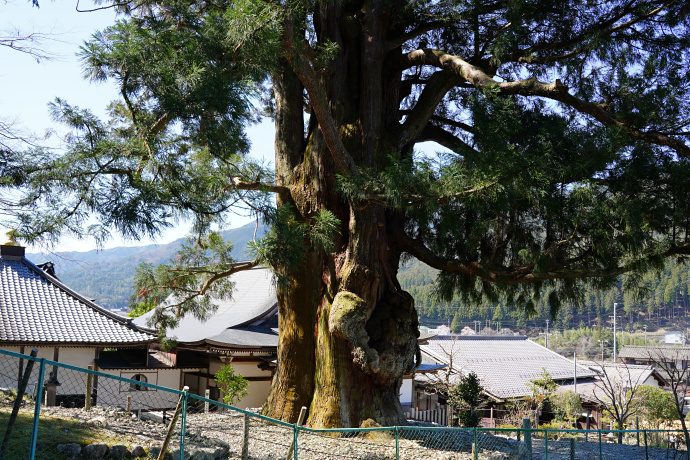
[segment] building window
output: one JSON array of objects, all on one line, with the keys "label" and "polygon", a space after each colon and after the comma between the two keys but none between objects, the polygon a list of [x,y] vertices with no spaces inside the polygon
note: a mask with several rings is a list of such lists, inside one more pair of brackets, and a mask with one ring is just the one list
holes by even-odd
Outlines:
[{"label": "building window", "polygon": [[[146,391],[148,388],[145,386],[140,385],[132,382],[131,384],[130,382],[130,391]],[[141,382],[148,383],[147,380],[146,376],[142,374],[137,374],[132,377],[132,381],[133,380]]]}]

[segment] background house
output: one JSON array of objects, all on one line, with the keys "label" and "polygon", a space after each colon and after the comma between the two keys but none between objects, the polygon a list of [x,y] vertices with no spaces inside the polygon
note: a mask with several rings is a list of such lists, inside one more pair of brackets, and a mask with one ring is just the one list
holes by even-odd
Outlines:
[{"label": "background house", "polygon": [[[0,246],[0,348],[28,355],[33,347],[38,350],[38,357],[83,368],[90,366],[105,373],[176,388],[180,385],[181,370],[152,347],[158,340],[153,330],[133,324],[130,319],[112,313],[64,285],[52,274],[47,273],[24,257],[24,248],[11,243]],[[72,374],[67,370],[49,369],[52,374],[49,378],[57,382],[55,404],[83,405],[85,397],[85,375]],[[135,393],[144,389],[122,385],[109,389],[95,385],[93,397],[95,404],[99,401],[124,407],[128,396],[134,400],[133,410],[137,408]],[[15,387],[21,376],[23,363],[2,356],[0,386]],[[167,408],[176,402],[165,399],[156,400],[155,394],[147,392],[147,408]],[[29,388],[34,388],[39,383],[34,376]]]},{"label": "background house", "polygon": [[574,384],[569,382],[561,385],[558,391],[573,391],[579,395],[584,410],[583,417],[578,422],[579,428],[588,429],[604,428],[601,422],[605,406],[610,402],[609,398],[612,391],[619,395],[624,395],[631,389],[644,385],[663,388],[667,382],[660,373],[651,366],[620,363],[585,361],[577,361],[581,365],[586,367],[597,373],[595,379],[585,379]]},{"label": "background house", "polygon": [[[622,363],[649,366],[655,369],[655,370],[665,382],[670,382],[673,380],[680,380],[685,381],[688,375],[690,360],[690,347],[669,345],[659,346],[629,346],[622,347],[619,353],[619,357]],[[665,384],[667,390],[669,391],[668,384]]]},{"label": "background house", "polygon": [[674,344],[685,345],[685,335],[683,332],[675,331],[671,331],[673,332],[669,332],[665,333],[665,344]]},{"label": "background house", "polygon": [[478,376],[484,388],[485,393],[490,402],[486,411],[487,425],[494,425],[505,415],[507,402],[525,398],[532,394],[531,381],[540,377],[544,369],[558,385],[572,384],[576,377],[579,383],[596,377],[596,372],[590,368],[574,363],[566,358],[522,336],[445,335],[436,337],[421,345],[423,362],[427,364],[445,364],[448,368],[440,370],[436,375],[422,375],[417,377],[416,398],[416,409],[421,410],[433,409],[436,403],[446,404],[444,399],[434,392],[433,387],[440,381],[448,381],[453,384],[458,382],[461,376],[473,372]]},{"label": "background house", "polygon": [[[265,268],[256,268],[235,273],[231,278],[234,285],[232,296],[227,299],[210,299],[217,309],[205,322],[189,315],[181,319],[177,327],[166,332],[167,337],[177,342],[174,358],[179,362],[197,362],[199,369],[185,370],[182,376],[181,384],[189,386],[191,392],[203,396],[208,392],[211,399],[222,401],[222,395],[212,377],[226,364],[232,364],[236,372],[249,381],[248,395],[237,403],[238,407],[262,407],[270,389],[278,343],[278,328],[277,301],[272,272]],[[154,312],[150,312],[134,320],[135,324],[145,326]]]}]

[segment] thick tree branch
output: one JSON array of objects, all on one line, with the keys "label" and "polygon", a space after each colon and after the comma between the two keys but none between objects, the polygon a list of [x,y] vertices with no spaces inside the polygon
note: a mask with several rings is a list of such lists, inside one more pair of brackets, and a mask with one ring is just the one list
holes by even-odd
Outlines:
[{"label": "thick tree branch", "polygon": [[463,155],[471,154],[479,156],[481,153],[454,135],[438,126],[432,125],[427,125],[422,131],[417,139],[417,142],[431,141],[443,146],[456,153]]},{"label": "thick tree branch", "polygon": [[[439,123],[461,129],[468,132],[472,133],[474,129],[471,125],[461,122],[443,117],[436,115],[432,115],[429,119],[430,121],[434,121]],[[412,110],[399,110],[400,115],[410,115],[412,112]]]},{"label": "thick tree branch", "polygon": [[432,65],[442,69],[450,71],[469,82],[479,89],[505,95],[537,96],[546,98],[560,102],[580,112],[591,116],[606,126],[618,128],[622,132],[632,138],[658,145],[670,147],[683,157],[690,158],[690,146],[681,140],[662,133],[641,130],[626,123],[617,120],[602,107],[597,104],[582,100],[570,94],[565,86],[558,80],[552,84],[540,82],[535,78],[510,82],[499,82],[490,77],[484,70],[471,64],[457,56],[451,55],[440,50],[425,49],[403,54],[401,60],[416,65]]},{"label": "thick tree branch", "polygon": [[205,272],[211,275],[204,282],[197,290],[185,288],[183,288],[175,284],[163,286],[157,286],[157,288],[168,289],[174,292],[189,294],[177,302],[160,307],[158,311],[178,309],[188,302],[198,297],[204,296],[214,283],[241,271],[252,269],[259,265],[258,261],[254,260],[247,262],[240,263],[233,265],[230,269],[220,272]]},{"label": "thick tree branch", "polygon": [[389,51],[399,47],[408,41],[418,37],[428,32],[446,27],[451,23],[447,21],[434,21],[422,24],[421,24],[410,32],[403,34],[388,41],[387,48]]},{"label": "thick tree branch", "polygon": [[[359,170],[353,159],[346,149],[339,135],[338,130],[331,114],[327,94],[316,73],[307,60],[304,53],[296,49],[295,38],[293,34],[293,18],[288,18],[285,25],[284,36],[284,46],[287,56],[287,60],[309,94],[310,102],[315,114],[327,145],[334,161],[341,173],[356,177],[360,175]],[[303,42],[304,47],[309,48],[308,43]]]},{"label": "thick tree branch", "polygon": [[287,199],[290,197],[290,190],[288,187],[257,181],[249,182],[245,181],[238,177],[234,177],[232,180],[232,187],[237,190],[264,191],[271,192]]},{"label": "thick tree branch", "polygon": [[[488,281],[505,284],[518,284],[557,279],[579,279],[620,275],[628,272],[629,268],[622,266],[611,269],[593,269],[571,268],[574,264],[582,261],[579,256],[553,265],[546,270],[534,273],[535,264],[525,264],[511,267],[489,268],[478,262],[472,261],[461,261],[436,255],[420,241],[413,239],[400,230],[395,237],[401,251],[405,251],[433,268],[448,272],[469,275],[474,275]],[[659,256],[668,257],[673,255],[690,254],[690,242],[679,246],[672,247],[660,254],[650,254],[649,258]]]},{"label": "thick tree branch", "polygon": [[212,284],[221,279],[226,278],[238,272],[254,268],[254,267],[258,266],[259,262],[255,260],[249,262],[237,264],[230,269],[225,271],[216,273],[207,279],[204,283],[199,291],[199,295],[201,296],[205,295],[208,290],[212,285]]},{"label": "thick tree branch", "polygon": [[397,142],[400,149],[406,145],[415,140],[426,126],[429,120],[434,113],[440,102],[450,89],[463,82],[458,76],[451,72],[446,71],[437,72],[430,78],[413,109],[409,113],[405,122],[402,126],[402,132],[399,134]]}]

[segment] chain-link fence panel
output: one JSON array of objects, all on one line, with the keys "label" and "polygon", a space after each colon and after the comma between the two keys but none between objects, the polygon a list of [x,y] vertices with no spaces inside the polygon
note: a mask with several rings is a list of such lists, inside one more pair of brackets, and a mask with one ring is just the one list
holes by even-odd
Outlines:
[{"label": "chain-link fence panel", "polygon": [[[673,432],[663,431],[654,433],[641,430],[627,430],[623,431],[611,430],[592,431],[574,430],[530,430],[532,459],[590,459],[611,460],[616,459],[637,460],[689,460],[687,451],[678,443],[670,443],[669,439],[674,439]],[[656,446],[650,443],[653,433],[660,441]]]},{"label": "chain-link fence panel", "polygon": [[[199,458],[281,459],[285,459],[293,446],[294,438],[294,426],[290,424],[265,417],[202,397],[190,394],[186,424],[186,450],[194,459],[194,453],[198,451]],[[203,451],[207,457],[201,457]],[[218,455],[228,455],[223,457]]]},{"label": "chain-link fence panel", "polygon": [[271,459],[404,459],[427,460],[442,458],[448,460],[471,459],[561,459],[690,460],[683,430],[567,430],[499,428],[458,428],[418,426],[329,430],[317,430],[286,423],[185,392],[154,385],[155,374],[149,370],[130,370],[96,372],[25,355],[0,350],[0,460],[103,458],[117,459],[124,458],[157,459],[164,449],[163,458],[170,460]]},{"label": "chain-link fence panel", "polygon": [[307,460],[328,459],[336,460],[341,459],[362,459],[379,460],[396,458],[396,428],[373,428],[330,430],[317,430],[305,428],[299,428],[297,438],[298,458]]},{"label": "chain-link fence panel", "polygon": [[40,362],[33,353],[31,357],[24,357],[17,355],[0,355],[0,437],[0,459],[24,459],[28,456],[34,431],[35,413],[35,395],[40,369]]},{"label": "chain-link fence panel", "polygon": [[475,431],[470,429],[451,428],[439,427],[401,427],[399,430],[399,452],[400,458],[424,459],[429,458],[429,452],[438,452],[446,454],[446,458],[459,459],[470,459],[475,441]]},{"label": "chain-link fence panel", "polygon": [[[183,445],[181,438],[184,431],[179,416],[184,412],[182,392],[152,385],[142,376],[136,379],[129,379],[116,375],[86,370],[48,361],[44,361],[45,368],[41,388],[40,411],[35,458],[46,460],[83,457],[90,458],[157,458],[160,450],[165,448],[175,459],[180,457],[179,452]],[[178,420],[174,419],[178,408]]]}]

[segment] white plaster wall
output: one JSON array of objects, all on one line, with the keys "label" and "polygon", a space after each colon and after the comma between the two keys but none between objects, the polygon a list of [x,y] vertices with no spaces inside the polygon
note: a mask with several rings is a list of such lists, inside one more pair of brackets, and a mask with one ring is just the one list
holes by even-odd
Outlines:
[{"label": "white plaster wall", "polygon": [[659,386],[657,380],[653,377],[650,376],[644,383],[645,385],[649,385],[654,387],[659,388]]},{"label": "white plaster wall", "polygon": [[401,385],[400,394],[400,400],[401,404],[412,404],[413,380],[410,378],[404,378]]},{"label": "white plaster wall", "polygon": [[[258,368],[258,362],[234,362],[230,364],[232,364],[235,370],[235,373],[243,376],[244,377],[270,377],[271,375],[270,371],[265,371]],[[215,372],[212,373],[215,374]]]},{"label": "white plaster wall", "polygon": [[249,382],[247,396],[243,398],[233,406],[243,409],[248,408],[261,408],[268,396],[271,384],[271,381],[255,381],[253,382]]},{"label": "white plaster wall", "polygon": [[83,368],[86,368],[90,365],[94,365],[95,353],[95,348],[60,348],[59,353],[59,362]]},{"label": "white plaster wall", "polygon": [[[143,409],[147,410],[162,409],[173,409],[176,405],[179,398],[178,394],[157,389],[144,387],[138,390],[126,382],[101,376],[98,380],[97,405],[126,408],[129,396],[131,410]],[[145,375],[147,383],[177,390],[179,386],[180,369],[159,369],[129,370],[105,370],[101,372],[129,379],[138,374]]]},{"label": "white plaster wall", "polygon": [[[235,404],[235,407],[242,408],[254,408],[261,407],[267,398],[271,384],[270,380],[264,381],[250,381],[247,390],[248,395]],[[231,363],[234,368],[236,374],[246,377],[258,377],[271,378],[271,372],[262,370],[258,368],[258,362],[241,362],[233,361]],[[209,373],[215,375],[223,364],[219,359],[211,359],[209,367]],[[215,382],[210,379],[210,385],[215,387]],[[221,392],[220,402],[224,400]],[[203,396],[203,390],[200,391]]]},{"label": "white plaster wall", "polygon": [[[40,358],[48,359],[49,360],[53,360],[54,354],[54,348],[52,347],[39,347],[37,348],[38,352],[37,357]],[[29,355],[31,351],[32,347],[25,347],[25,353],[23,354]]]},{"label": "white plaster wall", "polygon": [[[243,376],[244,377],[263,377],[271,375],[269,371],[265,371],[258,368],[259,361],[251,362],[232,361],[231,364],[235,370],[235,373]],[[218,359],[211,358],[209,365],[209,372],[212,376],[216,374],[224,364]]]},{"label": "white plaster wall", "polygon": [[[86,374],[68,369],[58,367],[57,378],[61,385],[56,388],[57,394],[84,394]],[[59,348],[59,362],[80,367],[85,367],[93,362],[95,355],[95,348]],[[1,354],[0,359],[0,386],[15,389],[18,385],[17,379],[18,373],[19,359]],[[39,362],[35,362],[26,391],[27,394],[34,394],[39,372]],[[37,357],[47,359],[52,361],[54,356],[54,347],[39,347]],[[44,381],[48,379],[53,366],[47,365],[45,369]],[[20,353],[20,347],[7,347],[6,350]],[[24,347],[24,354],[28,355],[32,347]],[[22,367],[26,367],[27,361],[23,360]]]}]

